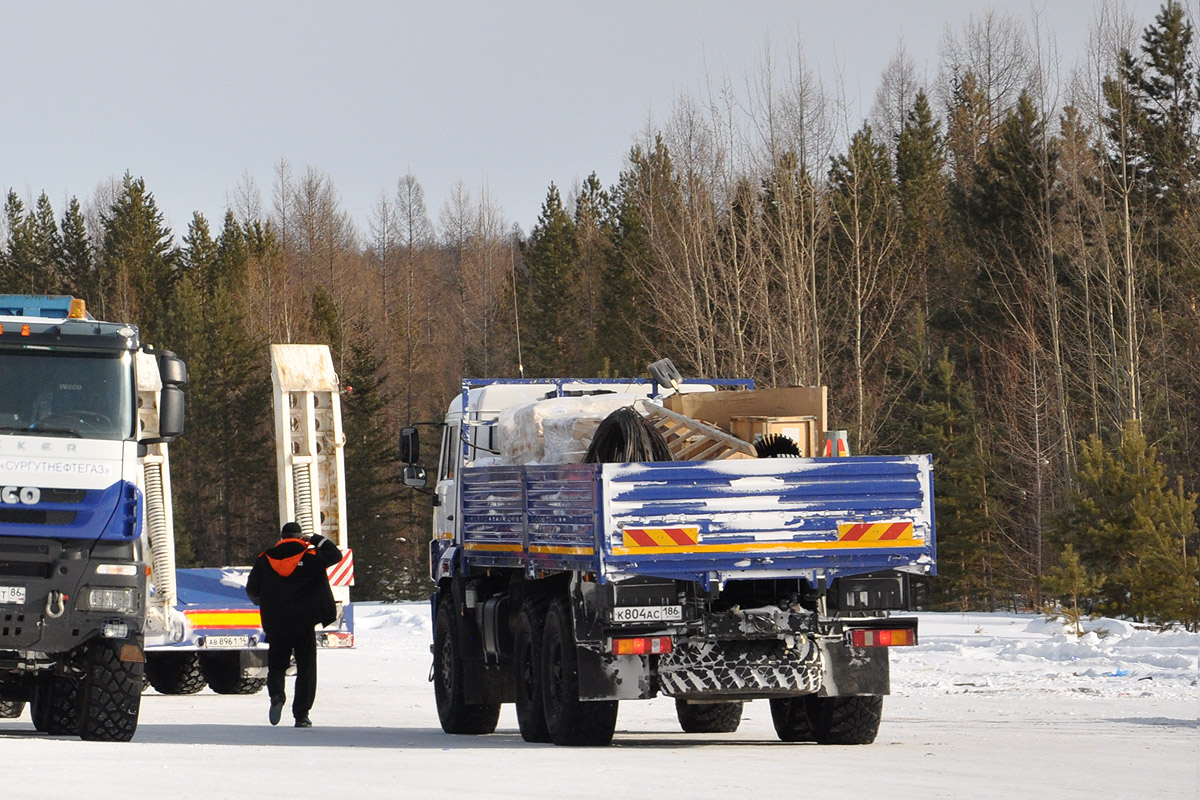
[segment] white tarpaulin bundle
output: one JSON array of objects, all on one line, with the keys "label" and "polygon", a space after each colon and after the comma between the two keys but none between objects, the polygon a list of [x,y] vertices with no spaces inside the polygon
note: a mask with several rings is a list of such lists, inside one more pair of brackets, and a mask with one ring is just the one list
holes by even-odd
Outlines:
[{"label": "white tarpaulin bundle", "polygon": [[503,462],[514,465],[581,463],[600,422],[616,409],[632,405],[637,397],[620,393],[578,397],[556,397],[503,411],[497,422],[497,437]]}]

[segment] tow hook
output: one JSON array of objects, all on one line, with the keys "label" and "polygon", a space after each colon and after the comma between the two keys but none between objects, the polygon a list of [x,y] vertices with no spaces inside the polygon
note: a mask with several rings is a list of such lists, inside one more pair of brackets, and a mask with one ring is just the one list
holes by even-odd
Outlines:
[{"label": "tow hook", "polygon": [[60,618],[65,612],[65,601],[69,599],[67,595],[57,590],[51,590],[48,595],[45,610],[47,616],[54,619]]}]

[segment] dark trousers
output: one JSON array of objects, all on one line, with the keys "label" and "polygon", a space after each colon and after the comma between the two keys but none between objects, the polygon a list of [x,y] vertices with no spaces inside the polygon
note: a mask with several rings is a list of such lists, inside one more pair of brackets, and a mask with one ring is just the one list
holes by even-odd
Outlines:
[{"label": "dark trousers", "polygon": [[297,670],[292,707],[294,718],[299,719],[307,716],[315,698],[317,679],[317,647],[314,630],[310,627],[308,630],[290,631],[274,631],[268,635],[268,665],[267,688],[271,700],[286,698],[285,685],[285,673],[293,656],[295,660]]}]

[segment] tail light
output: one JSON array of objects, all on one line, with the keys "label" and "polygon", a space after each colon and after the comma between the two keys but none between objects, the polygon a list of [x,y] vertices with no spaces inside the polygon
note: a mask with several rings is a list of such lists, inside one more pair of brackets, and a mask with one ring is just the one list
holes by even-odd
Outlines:
[{"label": "tail light", "polygon": [[652,655],[672,653],[672,639],[668,636],[660,637],[612,638],[612,654],[617,655],[641,655],[648,654]]},{"label": "tail light", "polygon": [[916,630],[908,628],[898,628],[888,629],[851,629],[846,632],[847,643],[854,647],[875,647],[912,646],[917,644]]}]

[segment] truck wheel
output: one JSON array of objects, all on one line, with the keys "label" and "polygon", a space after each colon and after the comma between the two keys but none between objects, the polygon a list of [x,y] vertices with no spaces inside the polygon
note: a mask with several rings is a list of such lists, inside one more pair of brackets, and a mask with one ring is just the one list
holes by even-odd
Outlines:
[{"label": "truck wheel", "polygon": [[198,654],[192,650],[179,652],[147,652],[144,674],[150,685],[161,694],[172,695],[194,694],[205,688],[206,681],[201,669]]},{"label": "truck wheel", "polygon": [[88,646],[85,655],[85,674],[80,686],[82,704],[79,732],[81,739],[99,741],[130,741],[136,730],[140,706],[143,666],[142,662],[122,662],[119,657],[119,646],[105,642],[94,642]]},{"label": "truck wheel", "polygon": [[223,652],[221,653],[200,653],[199,658],[199,668],[209,687],[218,694],[231,695],[246,695],[258,693],[266,684],[266,678],[247,677],[243,675],[239,652]]},{"label": "truck wheel", "polygon": [[740,724],[743,708],[743,701],[715,703],[689,703],[685,700],[677,698],[675,702],[677,715],[682,729],[685,733],[731,733],[736,731]]},{"label": "truck wheel", "polygon": [[872,695],[836,697],[819,697],[812,695],[807,696],[808,718],[817,742],[821,744],[850,745],[870,744],[875,740],[882,717],[882,695]]},{"label": "truck wheel", "polygon": [[440,601],[435,623],[433,677],[437,710],[442,730],[447,733],[475,735],[493,733],[497,725],[501,704],[470,704],[466,702],[463,658],[465,650],[460,621],[450,598],[445,598]]},{"label": "truck wheel", "polygon": [[618,711],[618,701],[581,701],[579,695],[576,643],[573,633],[569,604],[564,597],[552,602],[547,615],[542,647],[543,664],[542,679],[543,697],[547,727],[553,744],[563,746],[602,746],[610,744],[614,733]]},{"label": "truck wheel", "polygon": [[809,696],[796,696],[798,697],[775,698],[770,700],[770,706],[772,721],[778,737],[785,742],[810,742],[815,741],[815,735],[808,719],[807,701]]},{"label": "truck wheel", "polygon": [[552,741],[547,727],[541,677],[542,663],[542,642],[546,615],[544,603],[526,602],[519,615],[514,633],[513,660],[516,714],[522,738],[527,742],[544,743]]},{"label": "truck wheel", "polygon": [[24,710],[26,705],[25,701],[16,700],[0,699],[0,718],[7,718],[11,719],[20,717]]},{"label": "truck wheel", "polygon": [[31,705],[31,717],[36,730],[49,735],[77,735],[79,731],[79,701],[78,682],[71,678],[54,675],[42,675],[37,681]]}]

